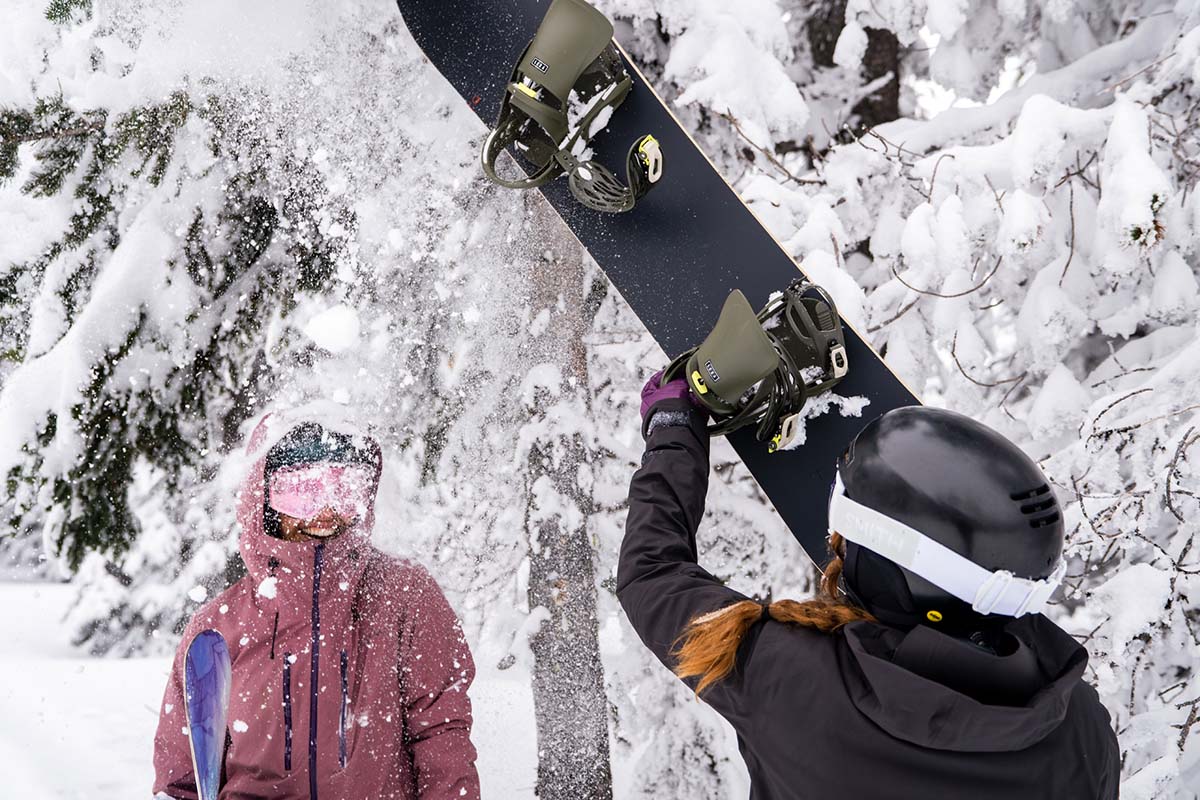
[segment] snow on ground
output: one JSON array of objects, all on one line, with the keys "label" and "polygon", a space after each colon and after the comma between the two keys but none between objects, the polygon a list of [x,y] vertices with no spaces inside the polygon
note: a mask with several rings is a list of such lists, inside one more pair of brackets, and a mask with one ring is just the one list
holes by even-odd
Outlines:
[{"label": "snow on ground", "polygon": [[[5,771],[3,797],[17,799],[60,800],[149,797],[153,778],[152,749],[158,707],[171,663],[169,658],[100,659],[81,654],[68,643],[69,631],[60,624],[75,592],[69,584],[1,582],[0,591],[0,707],[0,761]],[[536,743],[528,736],[512,736],[513,730],[533,730],[532,694],[524,673],[513,675],[486,669],[489,661],[481,660],[479,677],[470,692],[475,710],[474,742],[480,754],[478,763],[484,798],[533,798],[536,778]]]},{"label": "snow on ground", "polygon": [[[0,705],[4,710],[0,723],[0,761],[6,768],[6,794],[15,798],[148,797],[152,778],[151,745],[157,719],[157,708],[170,662],[163,658],[108,660],[79,656],[67,641],[68,631],[59,624],[74,593],[68,584],[36,584],[0,583],[0,605],[6,610],[0,630]],[[61,768],[69,760],[71,769]]]}]

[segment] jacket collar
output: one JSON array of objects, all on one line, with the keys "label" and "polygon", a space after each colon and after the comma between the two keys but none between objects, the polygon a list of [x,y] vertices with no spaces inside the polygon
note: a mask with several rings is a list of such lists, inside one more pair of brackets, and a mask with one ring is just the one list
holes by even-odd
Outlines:
[{"label": "jacket collar", "polygon": [[1014,620],[1005,630],[1016,639],[1016,647],[1009,655],[997,655],[923,625],[904,631],[871,623],[854,623],[844,629],[852,660],[845,679],[857,709],[895,737],[934,749],[972,752],[1021,750],[1043,739],[1064,720],[1072,693],[1086,668],[1087,650],[1039,614]]}]

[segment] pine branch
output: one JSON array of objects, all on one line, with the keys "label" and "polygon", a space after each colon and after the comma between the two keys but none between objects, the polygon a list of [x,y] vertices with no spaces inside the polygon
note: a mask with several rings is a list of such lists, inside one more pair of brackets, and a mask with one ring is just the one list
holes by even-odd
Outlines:
[{"label": "pine branch", "polygon": [[51,0],[44,14],[49,21],[61,24],[69,24],[74,20],[76,12],[82,12],[83,18],[90,18],[92,10],[92,0]]}]

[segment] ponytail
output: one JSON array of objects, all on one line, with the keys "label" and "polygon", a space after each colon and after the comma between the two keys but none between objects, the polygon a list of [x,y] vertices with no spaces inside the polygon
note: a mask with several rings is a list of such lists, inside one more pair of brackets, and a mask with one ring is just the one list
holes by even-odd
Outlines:
[{"label": "ponytail", "polygon": [[830,549],[833,557],[823,572],[820,584],[820,596],[807,601],[779,600],[766,605],[750,600],[742,601],[695,618],[689,624],[681,636],[673,652],[677,660],[674,670],[677,676],[684,679],[699,677],[695,692],[700,695],[710,686],[726,677],[733,669],[741,642],[749,628],[765,615],[780,623],[790,623],[830,633],[851,622],[875,620],[868,612],[849,603],[839,592],[838,583],[843,567],[844,539],[835,533],[830,536]]}]

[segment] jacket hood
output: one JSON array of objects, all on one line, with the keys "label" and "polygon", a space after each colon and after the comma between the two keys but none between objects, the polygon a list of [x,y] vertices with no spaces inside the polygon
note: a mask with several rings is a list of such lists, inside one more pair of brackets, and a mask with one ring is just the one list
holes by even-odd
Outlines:
[{"label": "jacket hood", "polygon": [[[267,412],[257,420],[248,439],[243,458],[246,462],[244,477],[237,495],[237,516],[240,526],[239,549],[248,570],[257,583],[276,577],[280,564],[311,563],[311,555],[318,545],[322,545],[325,559],[335,564],[345,557],[358,561],[358,553],[369,546],[375,515],[375,495],[378,489],[382,470],[382,456],[378,443],[355,422],[345,407],[329,401],[315,401],[295,408]],[[356,446],[370,451],[373,455],[373,484],[367,513],[342,535],[318,541],[288,542],[270,535],[265,529],[264,508],[266,494],[265,477],[266,456],[271,447],[296,426],[305,422],[315,423],[326,429],[354,437]]]},{"label": "jacket hood", "polygon": [[870,623],[854,623],[843,629],[853,663],[844,672],[847,686],[856,708],[891,735],[924,747],[961,752],[1020,751],[1042,740],[1062,723],[1088,660],[1085,648],[1040,614],[1014,620],[1005,628],[1010,646],[1004,655],[995,655],[965,640],[954,638],[922,624],[906,631]]}]

